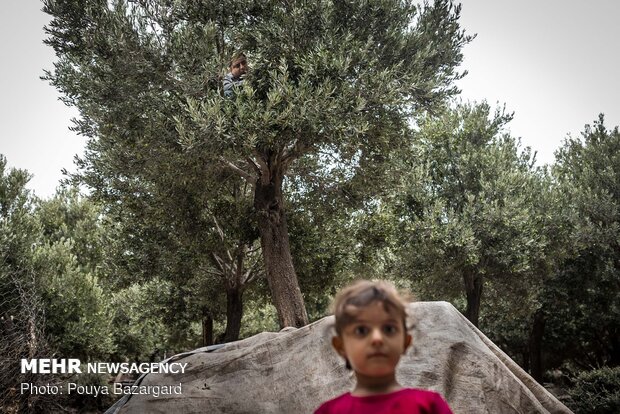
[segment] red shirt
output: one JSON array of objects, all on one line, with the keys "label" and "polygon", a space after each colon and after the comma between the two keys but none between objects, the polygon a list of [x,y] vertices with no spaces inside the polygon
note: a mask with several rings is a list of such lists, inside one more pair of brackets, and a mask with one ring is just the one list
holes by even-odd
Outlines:
[{"label": "red shirt", "polygon": [[374,395],[362,397],[352,396],[350,392],[324,403],[315,411],[315,414],[432,414],[453,414],[448,405],[438,393],[430,391],[409,388],[405,388],[401,390],[386,394]]}]

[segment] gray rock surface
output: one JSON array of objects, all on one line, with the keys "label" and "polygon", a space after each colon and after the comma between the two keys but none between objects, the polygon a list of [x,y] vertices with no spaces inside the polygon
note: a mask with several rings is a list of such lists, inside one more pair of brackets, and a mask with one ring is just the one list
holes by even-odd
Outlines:
[{"label": "gray rock surface", "polygon": [[[166,384],[182,384],[182,394],[169,396],[135,395],[125,397],[108,410],[106,414],[143,413],[249,413],[311,413],[323,402],[351,389],[354,384],[353,375],[344,368],[343,360],[331,349],[331,332],[332,317],[327,317],[305,327],[277,333],[262,333],[250,338],[225,345],[217,349],[210,347],[171,357],[169,362],[188,362],[186,373],[173,375],[146,374],[137,381],[141,385]],[[414,319],[413,345],[399,363],[398,378],[403,386],[435,390],[443,395],[456,414],[475,413],[571,413],[567,408],[527,374],[450,304],[445,302],[421,302],[411,304],[409,310]]]}]

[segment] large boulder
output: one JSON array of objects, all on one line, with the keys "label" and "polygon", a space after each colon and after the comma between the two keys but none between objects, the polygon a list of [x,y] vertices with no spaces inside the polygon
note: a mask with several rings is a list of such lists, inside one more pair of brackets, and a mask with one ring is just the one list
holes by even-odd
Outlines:
[{"label": "large boulder", "polygon": [[[247,339],[227,344],[220,348],[207,347],[172,357],[168,362],[188,362],[185,374],[147,374],[138,380],[139,385],[182,384],[182,394],[155,397],[151,395],[134,395],[125,397],[108,410],[107,414],[136,413],[249,413],[311,413],[323,402],[351,389],[355,383],[352,373],[346,370],[343,361],[331,347],[333,317],[327,317],[300,329],[290,329],[277,333],[262,333]],[[413,345],[401,360],[398,370],[398,379],[403,386],[434,390],[442,394],[456,413],[571,413],[567,408],[527,374],[450,304],[445,302],[422,302],[411,304],[409,309],[414,318]]]}]

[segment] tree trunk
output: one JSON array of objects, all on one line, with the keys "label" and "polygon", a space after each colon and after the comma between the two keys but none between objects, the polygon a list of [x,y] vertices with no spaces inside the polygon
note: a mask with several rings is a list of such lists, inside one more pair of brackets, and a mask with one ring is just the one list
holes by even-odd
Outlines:
[{"label": "tree trunk", "polygon": [[464,281],[467,303],[465,315],[468,320],[477,327],[479,322],[479,313],[483,282],[482,276],[476,275],[476,273],[472,271],[466,271],[464,275]]},{"label": "tree trunk", "polygon": [[530,355],[529,346],[526,350],[525,348],[521,353],[522,359],[522,364],[520,364],[523,369],[527,372],[531,372],[530,369]]},{"label": "tree trunk", "polygon": [[213,318],[207,308],[203,308],[202,317],[202,340],[203,346],[213,345]]},{"label": "tree trunk", "polygon": [[254,206],[257,213],[263,255],[265,263],[267,281],[270,289],[273,303],[277,310],[280,327],[285,327],[289,326],[300,327],[308,324],[308,318],[291,257],[287,223],[282,198],[282,173],[275,173],[271,174],[269,182],[265,182],[262,178],[257,181],[255,192]]},{"label": "tree trunk", "polygon": [[529,342],[529,349],[531,370],[530,372],[532,376],[536,381],[541,382],[543,374],[542,359],[542,342],[545,325],[545,321],[543,312],[540,308],[534,315],[532,328],[530,333]]},{"label": "tree trunk", "polygon": [[226,342],[230,342],[238,340],[239,336],[243,311],[242,290],[238,288],[227,289],[227,322],[223,340]]},{"label": "tree trunk", "polygon": [[611,328],[608,338],[609,338],[609,353],[610,351],[609,361],[608,365],[612,366],[612,367],[620,365],[620,334],[619,330],[615,328]]}]

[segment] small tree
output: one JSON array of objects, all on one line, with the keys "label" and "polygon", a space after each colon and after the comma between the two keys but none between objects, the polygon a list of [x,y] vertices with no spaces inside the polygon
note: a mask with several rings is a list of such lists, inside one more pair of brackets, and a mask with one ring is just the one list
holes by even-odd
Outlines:
[{"label": "small tree", "polygon": [[556,162],[553,171],[563,196],[564,206],[562,213],[570,223],[569,245],[568,254],[547,289],[545,309],[548,320],[544,341],[555,356],[561,356],[585,368],[604,365],[620,366],[620,238],[620,133],[617,126],[611,131],[604,126],[604,116],[600,115],[593,125],[587,125],[580,138],[569,137],[556,154]]},{"label": "small tree", "polygon": [[5,157],[0,154],[0,364],[4,367],[0,375],[0,405],[8,411],[23,412],[34,412],[45,403],[45,397],[34,395],[16,395],[15,391],[23,381],[40,384],[51,379],[44,376],[21,373],[19,367],[19,359],[44,357],[50,352],[45,337],[45,313],[33,258],[33,253],[40,239],[40,227],[32,215],[35,198],[25,187],[31,177],[25,170],[9,169]]},{"label": "small tree", "polygon": [[62,355],[80,357],[84,359],[105,358],[113,352],[110,300],[111,294],[103,290],[99,277],[103,264],[103,246],[106,241],[106,230],[101,220],[99,207],[91,201],[81,196],[77,188],[59,188],[54,196],[48,200],[39,200],[33,214],[39,225],[40,235],[33,253],[34,270],[38,277],[38,282],[46,312],[46,332],[51,343]]},{"label": "small tree", "polygon": [[[399,229],[403,248],[399,253],[405,260],[405,271],[422,281],[428,292],[450,292],[458,297],[465,292],[465,315],[475,326],[479,324],[481,302],[485,285],[492,285],[491,291],[503,300],[523,301],[522,297],[542,282],[544,273],[547,238],[542,228],[544,213],[535,208],[537,199],[542,195],[543,181],[528,150],[520,151],[518,142],[502,131],[511,116],[499,110],[492,114],[488,105],[484,103],[479,105],[461,104],[437,118],[426,118],[420,123],[419,142],[416,148],[419,167],[413,166],[405,182],[408,187],[398,199],[398,214],[401,218]],[[527,310],[522,306],[514,306],[521,311]]]}]

